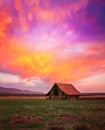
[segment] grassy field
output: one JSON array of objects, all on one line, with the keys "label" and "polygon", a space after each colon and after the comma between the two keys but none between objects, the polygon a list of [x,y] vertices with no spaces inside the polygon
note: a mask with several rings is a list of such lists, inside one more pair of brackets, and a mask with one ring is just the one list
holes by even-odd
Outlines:
[{"label": "grassy field", "polygon": [[54,101],[33,99],[23,98],[7,98],[9,97],[3,98],[4,97],[0,98],[0,130],[105,130],[105,100],[90,100],[68,101]]}]

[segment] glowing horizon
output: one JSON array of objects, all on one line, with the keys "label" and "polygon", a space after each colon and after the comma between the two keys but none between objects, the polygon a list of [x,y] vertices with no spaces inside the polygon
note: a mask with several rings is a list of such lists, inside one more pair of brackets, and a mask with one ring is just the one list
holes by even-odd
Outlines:
[{"label": "glowing horizon", "polygon": [[11,86],[11,87],[24,89],[35,90],[46,92],[50,88],[53,83],[58,82],[62,82],[71,83],[75,85],[80,91],[93,92],[105,92],[105,35],[105,14],[104,16],[105,8],[105,2],[101,0],[69,0],[62,0],[58,1],[54,0],[7,0],[1,0],[0,3],[0,86],[7,87]]}]

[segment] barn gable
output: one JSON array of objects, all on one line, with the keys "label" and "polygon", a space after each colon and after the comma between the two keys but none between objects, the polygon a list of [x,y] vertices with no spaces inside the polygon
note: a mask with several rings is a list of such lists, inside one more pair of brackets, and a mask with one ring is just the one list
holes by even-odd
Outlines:
[{"label": "barn gable", "polygon": [[59,83],[55,83],[48,93],[46,95],[47,98],[52,99],[65,99],[74,98],[78,98],[81,93],[71,84]]}]

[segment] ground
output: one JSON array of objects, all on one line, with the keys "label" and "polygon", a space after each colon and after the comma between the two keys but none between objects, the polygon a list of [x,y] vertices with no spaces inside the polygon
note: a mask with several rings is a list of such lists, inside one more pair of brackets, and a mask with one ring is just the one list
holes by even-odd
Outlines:
[{"label": "ground", "polygon": [[64,101],[51,101],[43,99],[27,98],[23,97],[25,98],[17,97],[19,98],[10,98],[6,97],[8,98],[0,98],[0,130],[94,130],[101,130],[99,129],[105,130],[105,100],[82,100]]}]

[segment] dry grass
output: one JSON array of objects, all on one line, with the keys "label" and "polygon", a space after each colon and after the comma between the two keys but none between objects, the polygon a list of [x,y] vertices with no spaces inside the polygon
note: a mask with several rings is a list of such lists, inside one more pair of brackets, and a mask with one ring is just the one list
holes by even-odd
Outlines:
[{"label": "dry grass", "polygon": [[0,96],[0,99],[8,99],[6,98],[11,99],[46,99],[46,97],[44,96]]}]

